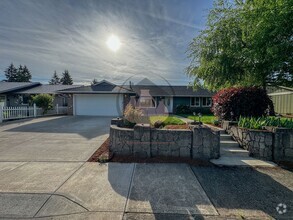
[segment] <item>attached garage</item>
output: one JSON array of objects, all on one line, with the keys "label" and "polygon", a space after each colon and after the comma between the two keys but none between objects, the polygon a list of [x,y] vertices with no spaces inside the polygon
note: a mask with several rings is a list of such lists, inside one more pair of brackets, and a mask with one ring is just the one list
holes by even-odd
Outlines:
[{"label": "attached garage", "polygon": [[74,94],[73,96],[74,108],[74,115],[79,115],[100,116],[118,116],[122,115],[123,109],[123,96],[120,94]]},{"label": "attached garage", "polygon": [[69,109],[70,113],[74,115],[95,116],[113,116],[115,117],[123,115],[123,107],[130,101],[130,96],[135,95],[135,92],[126,87],[116,85],[105,80],[104,80],[93,85],[85,86],[80,86],[80,87],[62,90],[62,94],[68,94],[71,98],[69,104]]}]

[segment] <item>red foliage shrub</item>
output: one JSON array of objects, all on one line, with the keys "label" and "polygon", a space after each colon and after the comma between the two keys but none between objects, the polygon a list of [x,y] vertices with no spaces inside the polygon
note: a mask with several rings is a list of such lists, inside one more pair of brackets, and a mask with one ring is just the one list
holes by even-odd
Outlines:
[{"label": "red foliage shrub", "polygon": [[236,88],[232,87],[232,88],[223,89],[213,96],[213,105],[211,110],[215,115],[221,119],[228,120],[237,120],[240,116],[257,117],[263,116],[269,113],[270,115],[274,114],[274,109],[273,104],[266,92],[266,90],[256,87],[240,87]]}]

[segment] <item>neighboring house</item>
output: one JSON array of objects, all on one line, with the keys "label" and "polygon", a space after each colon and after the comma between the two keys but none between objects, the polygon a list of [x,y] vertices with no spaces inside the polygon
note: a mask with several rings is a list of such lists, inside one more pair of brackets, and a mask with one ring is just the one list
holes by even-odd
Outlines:
[{"label": "neighboring house", "polygon": [[274,108],[276,113],[283,114],[293,114],[293,88],[286,87],[282,86],[278,86],[276,87],[268,87],[267,91],[269,96],[270,96],[274,104]]},{"label": "neighboring house", "polygon": [[18,101],[18,96],[13,94],[13,93],[24,89],[28,89],[41,85],[40,83],[36,82],[0,82],[0,105],[5,106],[14,106],[19,104]]},{"label": "neighboring house", "polygon": [[44,94],[49,94],[54,96],[53,106],[56,106],[57,104],[60,106],[68,106],[68,102],[69,96],[70,95],[66,94],[59,93],[60,90],[76,88],[76,87],[80,87],[80,85],[53,85],[43,84],[45,85],[41,85],[28,89],[26,89],[13,93],[20,96],[23,101],[24,104],[28,104],[28,102],[29,98],[33,95]]},{"label": "neighboring house", "polygon": [[172,86],[150,85],[129,85],[125,86],[117,85],[104,80],[94,85],[88,86],[84,86],[76,88],[59,91],[60,93],[72,95],[72,103],[68,104],[72,107],[72,115],[86,115],[109,116],[121,116],[126,105],[134,98],[140,108],[156,109],[162,102],[166,108],[167,113],[175,113],[177,105],[186,105],[192,107],[190,108],[198,113],[204,110],[208,111],[213,103],[211,98],[213,94],[207,90],[203,89],[199,89],[195,91],[191,88],[186,86]]},{"label": "neighboring house", "polygon": [[43,94],[47,94],[54,95],[54,105],[58,104],[60,106],[67,106],[69,96],[58,92],[60,90],[73,88],[80,87],[80,85],[43,85],[38,82],[0,82],[0,105],[11,107],[22,106],[28,106],[31,95]]}]

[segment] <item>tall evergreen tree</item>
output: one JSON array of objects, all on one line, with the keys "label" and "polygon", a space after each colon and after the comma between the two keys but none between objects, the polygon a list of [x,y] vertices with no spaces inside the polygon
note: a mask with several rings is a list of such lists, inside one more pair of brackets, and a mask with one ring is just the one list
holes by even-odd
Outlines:
[{"label": "tall evergreen tree", "polygon": [[72,77],[70,75],[68,70],[65,70],[62,74],[61,83],[64,85],[72,85],[73,83]]},{"label": "tall evergreen tree", "polygon": [[54,71],[54,73],[50,81],[49,82],[50,85],[57,85],[61,83],[61,81],[56,71]]},{"label": "tall evergreen tree", "polygon": [[98,80],[94,78],[91,83],[91,85],[94,85],[98,83]]},{"label": "tall evergreen tree", "polygon": [[17,73],[15,77],[15,82],[30,82],[30,81],[32,77],[30,72],[26,66],[23,66],[21,64],[17,70]]},{"label": "tall evergreen tree", "polygon": [[26,65],[24,65],[22,75],[21,73],[21,78],[22,82],[30,82],[30,81],[32,77],[32,76],[29,70]]},{"label": "tall evergreen tree", "polygon": [[17,69],[13,64],[14,63],[11,63],[4,72],[5,72],[5,76],[8,82],[14,82],[16,81]]}]

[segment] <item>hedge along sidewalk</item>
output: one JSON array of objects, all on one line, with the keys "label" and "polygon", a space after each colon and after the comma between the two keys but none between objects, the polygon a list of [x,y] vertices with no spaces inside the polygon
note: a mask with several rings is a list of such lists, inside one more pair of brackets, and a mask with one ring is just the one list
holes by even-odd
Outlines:
[{"label": "hedge along sidewalk", "polygon": [[147,124],[138,124],[132,129],[119,127],[115,125],[111,125],[110,130],[110,150],[115,154],[123,156],[132,156],[145,158],[157,156],[185,157],[189,158],[206,160],[219,158],[220,154],[220,132],[204,126],[192,126],[191,130],[176,129],[172,130],[166,129],[157,129],[151,128],[151,126]]}]

